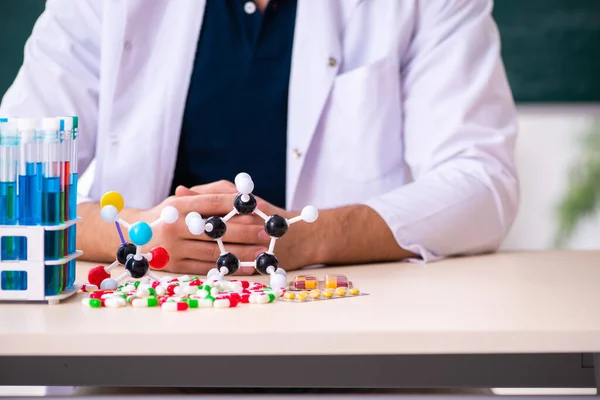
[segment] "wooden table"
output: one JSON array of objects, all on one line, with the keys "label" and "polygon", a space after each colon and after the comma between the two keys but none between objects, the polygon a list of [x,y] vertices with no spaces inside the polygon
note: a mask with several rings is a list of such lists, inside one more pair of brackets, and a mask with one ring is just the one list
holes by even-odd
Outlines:
[{"label": "wooden table", "polygon": [[[344,273],[369,296],[301,304],[242,305],[231,310],[201,309],[171,314],[157,309],[91,309],[81,305],[81,294],[57,306],[34,304],[0,304],[0,385],[90,385],[296,387],[456,387],[595,387],[594,358],[600,351],[600,251],[549,252],[508,253],[452,259],[430,264],[395,263],[314,270],[319,276],[329,272]],[[84,281],[91,264],[79,263],[78,281]]]}]

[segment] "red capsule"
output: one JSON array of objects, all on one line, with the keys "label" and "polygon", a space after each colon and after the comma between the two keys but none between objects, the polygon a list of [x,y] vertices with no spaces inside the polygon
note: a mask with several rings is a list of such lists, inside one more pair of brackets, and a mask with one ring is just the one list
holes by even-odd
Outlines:
[{"label": "red capsule", "polygon": [[160,282],[159,281],[153,281],[152,284],[152,288],[156,289],[156,286],[157,288],[160,284]]},{"label": "red capsule", "polygon": [[243,303],[249,303],[249,299],[250,295],[249,293],[244,293],[240,295],[240,302]]},{"label": "red capsule", "polygon": [[177,285],[173,284],[171,284],[167,286],[167,293],[170,295],[174,295],[175,293],[175,288],[179,286],[177,283]]},{"label": "red capsule", "polygon": [[202,281],[201,281],[198,279],[193,279],[195,280],[191,280],[189,283],[190,286],[198,286],[202,285]]},{"label": "red capsule", "polygon": [[249,281],[243,280],[231,280],[231,282],[236,282],[240,283],[243,289],[247,289],[249,287],[250,283]]}]

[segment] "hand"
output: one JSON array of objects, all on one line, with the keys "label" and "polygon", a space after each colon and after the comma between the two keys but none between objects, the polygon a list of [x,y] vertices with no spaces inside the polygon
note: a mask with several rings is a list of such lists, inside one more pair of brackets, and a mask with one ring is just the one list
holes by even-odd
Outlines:
[{"label": "hand", "polygon": [[[277,240],[274,252],[279,261],[281,267],[287,271],[297,269],[309,265],[313,262],[309,245],[311,241],[310,232],[302,221],[293,225],[283,237]],[[227,232],[223,238],[226,250],[236,255],[242,261],[253,261],[257,256],[248,258],[241,256],[232,249],[230,243],[243,243],[247,245],[268,246],[270,238],[264,230],[265,220],[254,214],[245,216],[239,215],[235,216],[227,222]],[[210,188],[217,188],[224,193],[233,193],[234,197],[238,193],[234,184],[226,180],[208,185],[201,185],[190,188],[178,187],[176,191],[176,197],[191,197],[206,194],[207,186],[214,185]],[[290,212],[275,206],[256,196],[257,202],[257,208],[269,216],[277,214],[289,219],[299,214]],[[233,200],[230,201],[230,207],[224,214],[233,209]],[[212,215],[199,212],[205,219]],[[212,240],[205,235],[201,235],[202,240]],[[240,237],[246,239],[239,242]]]},{"label": "hand", "polygon": [[[169,252],[170,261],[165,271],[190,274],[205,274],[214,267],[220,253],[218,246],[215,241],[204,234],[197,236],[191,234],[185,223],[185,216],[191,212],[199,212],[203,218],[227,215],[233,208],[233,201],[237,193],[234,184],[223,181],[213,183],[196,187],[192,196],[185,188],[178,188],[175,196],[170,197],[157,206],[149,210],[140,212],[139,219],[148,222],[156,220],[165,206],[173,206],[179,211],[180,217],[174,224],[159,224],[154,230],[153,237],[147,248],[162,246]],[[253,260],[261,253],[268,249],[269,237],[259,236],[259,232],[263,231],[262,225],[237,223],[230,222],[227,226],[227,244],[226,249],[244,261]],[[239,268],[238,275],[254,273],[254,268]]]}]

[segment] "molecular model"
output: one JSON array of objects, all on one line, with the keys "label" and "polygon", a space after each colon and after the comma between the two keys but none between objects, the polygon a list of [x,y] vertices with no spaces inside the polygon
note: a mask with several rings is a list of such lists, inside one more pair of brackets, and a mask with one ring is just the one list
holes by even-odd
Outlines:
[{"label": "molecular model", "polygon": [[[254,189],[254,184],[250,176],[246,173],[239,173],[235,179],[235,184],[239,194],[234,198],[233,210],[223,217],[212,216],[204,221],[199,213],[195,212],[189,213],[184,220],[191,234],[198,235],[205,233],[209,237],[217,242],[220,250],[220,255],[216,262],[216,268],[211,269],[207,275],[207,279],[222,280],[225,275],[232,275],[242,266],[252,266],[261,274],[270,276],[270,287],[274,290],[280,290],[286,287],[287,279],[286,272],[279,265],[278,260],[274,254],[276,240],[284,236],[291,224],[301,221],[312,223],[318,218],[318,210],[313,206],[305,206],[300,216],[288,219],[276,214],[270,217],[257,208],[257,202],[255,196],[251,193]],[[266,232],[271,238],[268,250],[262,253],[253,261],[241,261],[233,254],[226,251],[222,239],[227,229],[226,222],[237,214],[244,215],[256,214],[265,221],[264,228]]]},{"label": "molecular model", "polygon": [[[97,266],[91,269],[88,274],[88,280],[89,284],[105,290],[116,290],[120,282],[128,278],[142,278],[146,276],[156,281],[161,280],[149,271],[150,267],[157,270],[164,268],[169,263],[169,254],[163,247],[152,248],[148,254],[142,254],[142,247],[152,240],[153,228],[162,223],[172,224],[176,222],[179,217],[178,210],[170,205],[162,209],[160,217],[150,224],[142,221],[130,224],[119,217],[119,213],[125,205],[120,193],[110,192],[104,195],[101,200],[101,218],[107,222],[114,222],[121,240],[121,244],[116,253],[116,259],[109,267]],[[111,278],[110,271],[119,265],[124,265],[126,271],[115,279]],[[127,228],[131,244],[125,241],[120,225]]]}]

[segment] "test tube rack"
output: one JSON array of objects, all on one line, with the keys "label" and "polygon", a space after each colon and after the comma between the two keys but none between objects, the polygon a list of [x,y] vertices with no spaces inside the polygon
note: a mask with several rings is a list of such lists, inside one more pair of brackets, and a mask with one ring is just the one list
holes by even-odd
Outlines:
[{"label": "test tube rack", "polygon": [[69,288],[61,291],[54,295],[46,295],[47,275],[46,266],[61,266],[65,269],[69,262],[81,256],[84,252],[77,250],[65,257],[49,260],[45,258],[45,231],[65,231],[82,219],[78,218],[58,225],[44,226],[32,226],[4,225],[0,226],[0,238],[5,237],[25,237],[27,242],[27,260],[0,260],[0,276],[5,272],[26,272],[26,288],[19,290],[3,290],[0,285],[0,302],[42,302],[50,304],[57,304],[61,301],[70,297],[78,292],[81,286],[75,283]]}]

